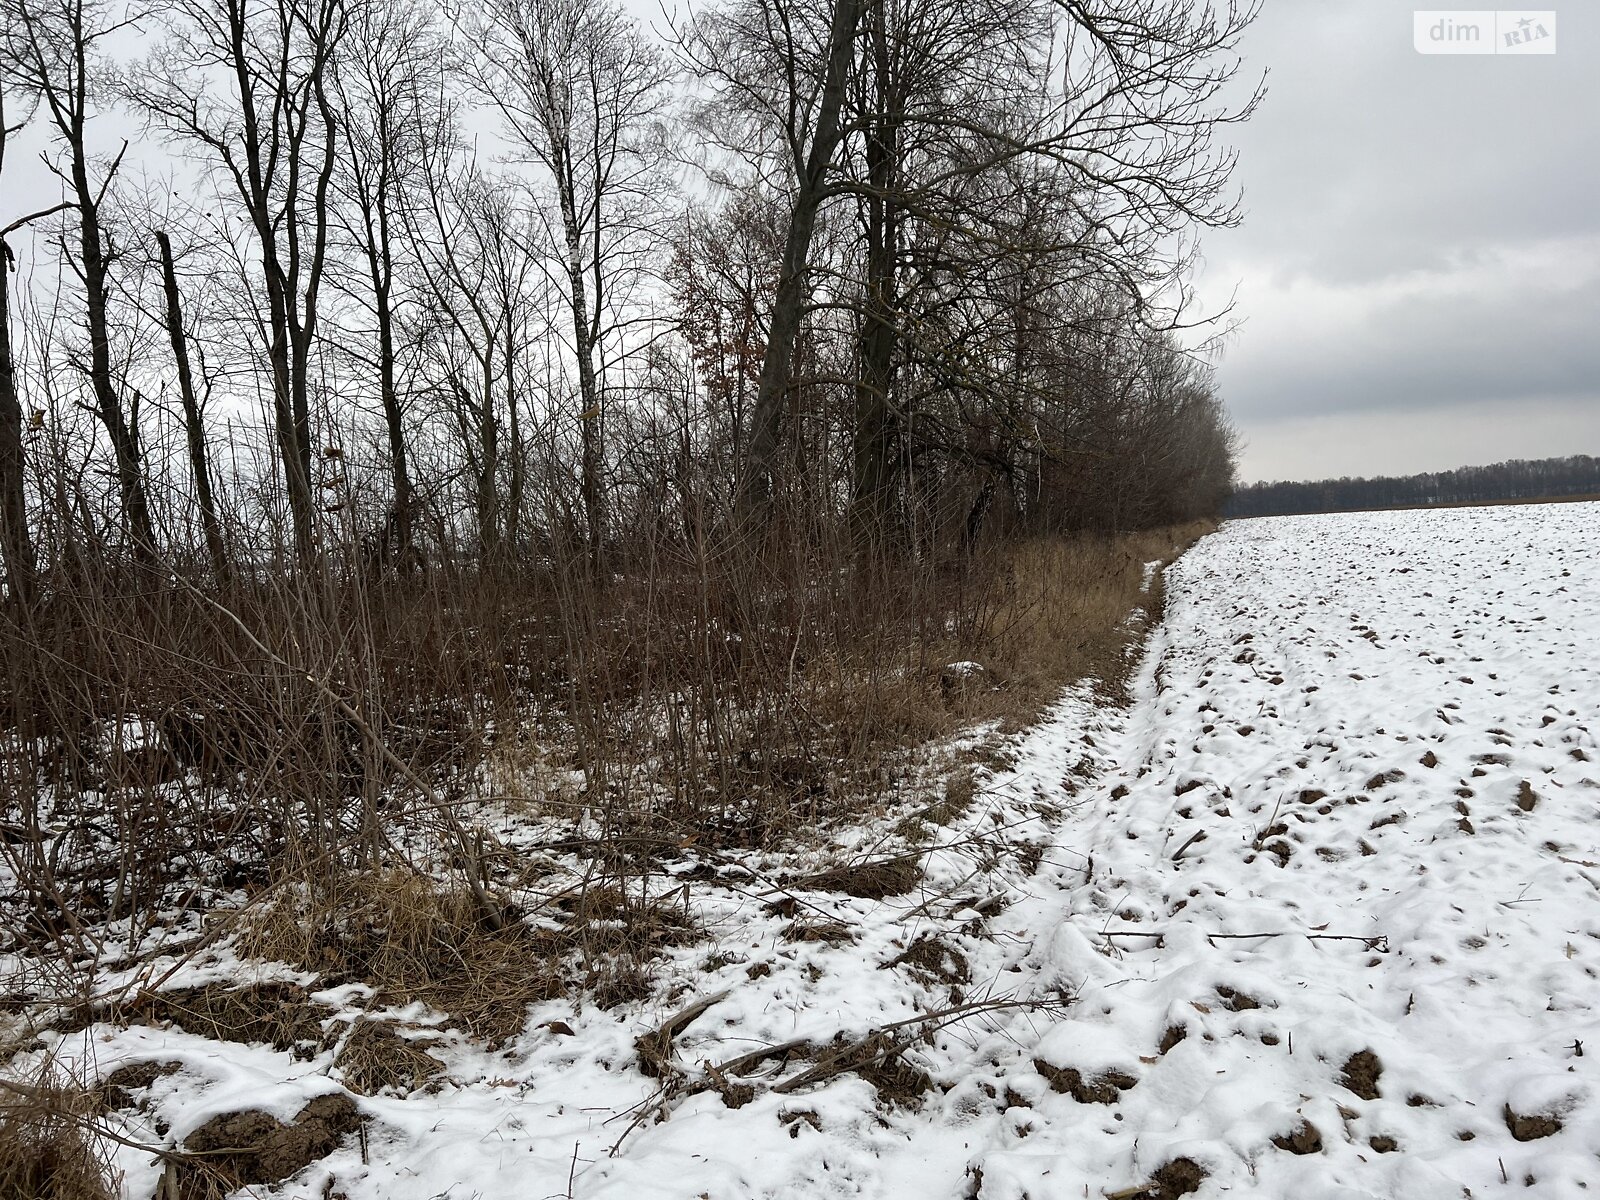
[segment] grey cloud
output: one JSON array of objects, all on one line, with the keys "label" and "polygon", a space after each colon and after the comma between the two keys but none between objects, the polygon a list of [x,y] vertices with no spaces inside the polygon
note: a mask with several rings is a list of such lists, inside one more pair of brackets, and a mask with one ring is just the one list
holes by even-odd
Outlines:
[{"label": "grey cloud", "polygon": [[1558,13],[1558,54],[1534,58],[1420,56],[1411,46],[1411,7],[1383,1],[1270,0],[1242,48],[1250,66],[1270,68],[1269,96],[1254,121],[1234,131],[1247,214],[1242,227],[1208,235],[1201,297],[1214,303],[1236,289],[1242,330],[1217,370],[1222,390],[1254,449],[1246,456],[1246,477],[1294,475],[1272,464],[1313,459],[1295,451],[1289,430],[1336,419],[1351,452],[1380,447],[1390,470],[1403,469],[1411,442],[1418,462],[1430,452],[1407,415],[1468,413],[1451,445],[1469,461],[1500,459],[1489,400],[1505,405],[1508,424],[1518,403],[1546,406],[1537,428],[1552,454],[1594,450],[1600,407],[1600,80],[1600,5],[1569,6]]}]

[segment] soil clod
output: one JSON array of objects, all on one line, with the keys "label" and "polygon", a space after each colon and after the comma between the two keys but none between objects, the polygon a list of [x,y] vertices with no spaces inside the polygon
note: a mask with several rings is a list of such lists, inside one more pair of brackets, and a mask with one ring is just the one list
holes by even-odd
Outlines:
[{"label": "soil clod", "polygon": [[1345,1063],[1340,1081],[1343,1086],[1364,1100],[1376,1100],[1380,1095],[1378,1081],[1382,1073],[1382,1063],[1371,1050],[1364,1049],[1350,1056]]}]

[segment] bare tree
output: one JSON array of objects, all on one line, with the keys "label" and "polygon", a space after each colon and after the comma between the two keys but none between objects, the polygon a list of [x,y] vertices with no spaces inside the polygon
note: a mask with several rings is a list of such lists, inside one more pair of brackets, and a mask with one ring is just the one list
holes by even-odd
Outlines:
[{"label": "bare tree", "polygon": [[440,137],[427,146],[417,202],[407,208],[408,236],[416,256],[417,288],[426,299],[413,321],[432,361],[427,370],[455,425],[470,477],[480,565],[489,574],[505,569],[521,517],[525,448],[521,422],[527,402],[521,366],[529,343],[538,270],[531,247],[537,240],[536,218],[517,205],[511,186],[484,178],[450,138]]},{"label": "bare tree", "polygon": [[103,213],[107,195],[127,145],[108,163],[98,161],[89,148],[87,126],[98,98],[91,76],[97,71],[101,43],[127,26],[132,18],[114,19],[105,6],[84,0],[18,0],[6,31],[9,66],[36,95],[64,155],[50,167],[62,180],[77,216],[77,248],[68,260],[83,287],[85,329],[89,339],[87,364],[74,354],[74,362],[88,379],[97,415],[110,443],[119,489],[122,519],[138,561],[153,562],[156,549],[140,454],[136,409],[124,403],[113,369],[109,318],[110,274],[120,253],[105,233]]},{"label": "bare tree", "polygon": [[[900,365],[918,358],[962,392],[984,376],[999,382],[998,360],[973,341],[1025,329],[1028,291],[1090,270],[1118,282],[1148,312],[1181,280],[1187,261],[1173,240],[1188,224],[1225,225],[1238,217],[1227,188],[1233,157],[1212,144],[1217,127],[1249,116],[1255,96],[1228,107],[1221,92],[1239,67],[1235,47],[1255,8],[1202,0],[966,0],[953,4],[909,0],[732,0],[702,16],[679,40],[714,91],[710,122],[725,147],[760,146],[779,164],[792,215],[758,393],[747,436],[745,491],[758,496],[770,487],[784,411],[796,382],[792,353],[802,319],[814,307],[806,281],[819,214],[831,197],[855,197],[864,244],[857,261],[830,262],[826,308],[851,307],[857,314],[855,361],[837,367],[854,381],[852,492],[858,528],[872,536],[886,528],[918,445],[906,438],[918,419],[908,399],[924,381],[900,374]],[[1031,283],[1006,266],[1018,214],[1039,201],[1061,240],[1043,260],[1032,246]],[[1010,275],[1011,305],[981,293]],[[930,337],[959,336],[956,344],[927,343]]]},{"label": "bare tree", "polygon": [[401,370],[397,310],[402,302],[402,258],[411,253],[405,243],[406,205],[413,202],[428,141],[442,137],[447,116],[441,67],[445,47],[429,15],[417,4],[356,0],[343,52],[335,62],[334,84],[343,116],[340,126],[342,148],[334,179],[341,201],[336,216],[360,265],[361,288],[348,289],[369,312],[376,339],[376,376],[388,447],[392,502],[381,540],[382,556],[407,571],[414,563],[415,494],[408,465],[405,401],[400,389]]},{"label": "bare tree", "polygon": [[297,556],[307,559],[315,548],[311,460],[310,393],[322,290],[328,265],[331,191],[340,141],[331,79],[333,58],[349,26],[344,0],[175,0],[164,43],[127,86],[127,93],[170,135],[206,151],[245,212],[255,237],[268,304],[262,331],[270,364],[274,436],[284,477]]},{"label": "bare tree", "polygon": [[566,304],[569,310],[579,387],[583,500],[591,561],[598,575],[606,533],[604,466],[604,348],[617,273],[633,262],[645,224],[636,210],[650,207],[660,188],[658,123],[671,70],[658,49],[646,40],[621,10],[605,0],[492,0],[481,18],[462,22],[478,53],[466,60],[478,89],[500,112],[517,147],[543,167],[555,192]]},{"label": "bare tree", "polygon": [[782,147],[790,212],[741,470],[738,507],[747,511],[769,497],[801,322],[809,297],[808,275],[813,237],[843,137],[842,117],[863,0],[830,0],[824,21],[811,6],[786,0],[746,0],[708,13],[681,33],[679,44],[701,75],[719,85],[731,109],[746,115],[727,139]]},{"label": "bare tree", "polygon": [[[25,601],[31,596],[36,568],[35,552],[27,514],[24,446],[23,441],[24,417],[17,387],[10,318],[10,278],[15,259],[6,238],[36,220],[68,207],[63,203],[15,219],[0,229],[0,553],[3,557],[10,599]],[[7,98],[13,94],[5,74],[0,71],[0,181],[4,178],[6,151],[10,137],[25,128],[31,109],[20,112],[8,111]]]},{"label": "bare tree", "polygon": [[156,231],[154,235],[159,251],[164,301],[164,322],[172,350],[177,374],[190,472],[200,512],[207,552],[213,572],[219,581],[226,582],[230,576],[229,562],[216,505],[201,401],[195,385],[189,350],[188,334],[184,322],[182,303],[170,239],[165,231]]}]

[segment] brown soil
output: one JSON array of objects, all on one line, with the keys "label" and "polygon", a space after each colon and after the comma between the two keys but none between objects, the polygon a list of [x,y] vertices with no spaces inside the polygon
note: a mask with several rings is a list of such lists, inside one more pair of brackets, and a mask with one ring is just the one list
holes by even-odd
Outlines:
[{"label": "brown soil", "polygon": [[184,1150],[202,1161],[185,1163],[180,1171],[180,1195],[186,1200],[211,1200],[248,1185],[272,1184],[285,1180],[333,1151],[344,1137],[358,1129],[365,1120],[349,1096],[337,1092],[311,1100],[288,1125],[265,1112],[254,1110],[217,1115],[185,1139]]},{"label": "brown soil", "polygon": [[1118,1102],[1121,1092],[1136,1086],[1137,1078],[1122,1072],[1113,1070],[1087,1079],[1075,1068],[1058,1067],[1036,1057],[1033,1062],[1034,1067],[1049,1083],[1053,1090],[1071,1095],[1080,1103],[1112,1104]]},{"label": "brown soil", "polygon": [[1206,1176],[1205,1170],[1191,1159],[1181,1157],[1170,1161],[1155,1171],[1147,1187],[1131,1193],[1115,1193],[1126,1200],[1174,1200],[1197,1191]]},{"label": "brown soil", "polygon": [[1320,1132],[1316,1127],[1302,1118],[1295,1128],[1287,1134],[1274,1136],[1271,1140],[1278,1148],[1300,1155],[1312,1154],[1321,1151],[1323,1144]]},{"label": "brown soil", "polygon": [[1554,1114],[1518,1114],[1507,1104],[1504,1109],[1504,1120],[1514,1139],[1520,1141],[1530,1141],[1552,1136],[1563,1128],[1562,1122]]},{"label": "brown soil", "polygon": [[1374,1100],[1379,1098],[1380,1092],[1377,1085],[1383,1069],[1381,1062],[1371,1050],[1364,1049],[1350,1056],[1345,1063],[1340,1081],[1342,1085],[1364,1100]]},{"label": "brown soil", "polygon": [[97,1090],[102,1106],[108,1110],[123,1109],[136,1107],[139,1098],[133,1093],[145,1091],[159,1078],[173,1074],[181,1069],[181,1063],[174,1061],[147,1061],[125,1064],[110,1072],[101,1082]]},{"label": "brown soil", "polygon": [[1232,1011],[1237,1012],[1262,1008],[1260,1002],[1253,997],[1245,993],[1239,992],[1227,986],[1218,986],[1216,990],[1218,995],[1222,998],[1226,1007]]}]

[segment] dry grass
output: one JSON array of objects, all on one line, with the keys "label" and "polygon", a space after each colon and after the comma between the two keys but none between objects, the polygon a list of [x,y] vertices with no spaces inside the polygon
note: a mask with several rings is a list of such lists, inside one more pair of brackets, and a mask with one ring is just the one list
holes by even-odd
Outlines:
[{"label": "dry grass", "polygon": [[337,1063],[341,1080],[347,1088],[368,1096],[389,1090],[404,1095],[428,1084],[444,1072],[443,1063],[425,1049],[437,1035],[425,1030],[407,1030],[413,1036],[407,1036],[392,1022],[361,1018],[355,1025],[338,1052]]},{"label": "dry grass", "polygon": [[309,999],[305,989],[294,983],[270,982],[236,987],[215,985],[145,993],[120,1009],[118,1015],[123,1022],[159,1025],[169,1023],[197,1036],[247,1043],[267,1043],[280,1050],[289,1050],[298,1045],[318,1045],[323,1039],[322,1021],[329,1013]]},{"label": "dry grass", "polygon": [[[875,796],[890,791],[904,752],[989,720],[1009,732],[1032,723],[1067,683],[1093,678],[1109,699],[1119,699],[1134,661],[1129,651],[1162,609],[1160,572],[1145,587],[1145,563],[1168,563],[1216,524],[1199,520],[1186,525],[1130,534],[1043,538],[1004,546],[953,581],[927,578],[880,582],[881,592],[863,602],[907,618],[879,620],[865,638],[843,641],[808,659],[789,677],[783,720],[766,721],[747,736],[733,769],[724,761],[716,803],[725,808],[734,795],[745,845],[771,847],[820,821],[853,817]],[[703,837],[709,813],[704,805],[668,813],[682,831]],[[954,662],[980,663],[982,673],[953,680],[945,668]],[[683,782],[669,774],[660,784],[674,790]]]},{"label": "dry grass", "polygon": [[328,983],[362,982],[376,989],[375,1004],[401,1006],[418,1001],[455,1019],[466,1034],[498,1046],[522,1032],[527,1007],[579,987],[604,1007],[650,993],[645,965],[665,947],[696,941],[700,935],[682,909],[670,902],[636,900],[617,884],[580,885],[550,899],[537,927],[508,910],[494,928],[470,893],[411,872],[388,871],[350,877],[335,894],[314,903],[284,899],[245,932],[239,949],[248,956],[291,962],[319,972]]},{"label": "dry grass", "polygon": [[[242,624],[261,633],[260,654],[241,652],[224,616],[182,591],[124,613],[114,592],[62,611],[51,654],[11,655],[17,727],[56,730],[49,752],[3,768],[16,804],[0,813],[19,830],[51,826],[80,832],[64,843],[0,842],[0,858],[24,884],[11,898],[16,944],[33,962],[78,961],[79,920],[206,906],[239,889],[264,901],[241,925],[240,954],[301,965],[330,983],[366,982],[384,1005],[420,1001],[491,1044],[517,1036],[528,1005],[573,992],[606,1007],[648,996],[660,951],[700,936],[678,902],[645,899],[663,860],[815,844],[811,833],[923,802],[899,827],[900,840],[808,883],[880,898],[916,887],[921,866],[903,851],[973,801],[973,764],[996,752],[997,737],[951,765],[926,747],[988,720],[1005,732],[1031,723],[1068,682],[1093,677],[1114,697],[1143,626],[1131,613],[1160,614],[1160,577],[1146,590],[1144,563],[1169,560],[1210,527],[1199,524],[1143,533],[1005,542],[970,557],[869,566],[832,551],[704,575],[676,562],[550,609],[489,583],[451,600],[443,582],[395,597],[333,587],[305,610],[272,608],[275,593],[244,597]],[[331,1045],[326,1012],[287,985],[147,995],[121,1014],[210,1036],[300,1049]],[[511,799],[557,834],[535,858],[484,847],[468,829],[478,802]],[[129,785],[108,786],[104,724],[139,717],[162,731],[166,766]],[[951,677],[950,663],[978,661],[982,673]]]},{"label": "dry grass", "polygon": [[994,648],[992,666],[1005,682],[1006,703],[981,715],[1002,715],[1016,722],[1030,721],[1064,684],[1089,677],[1114,693],[1122,686],[1129,665],[1128,648],[1142,630],[1129,628],[1128,620],[1141,607],[1151,619],[1159,619],[1161,600],[1159,574],[1147,594],[1143,589],[1145,562],[1169,562],[1216,526],[1213,522],[1196,522],[1183,526],[1108,537],[1092,536],[1030,541],[1011,548],[1007,571],[1010,582],[1005,601],[991,617],[987,633]]},{"label": "dry grass", "polygon": [[94,1118],[100,1104],[97,1094],[59,1071],[58,1065],[48,1061],[26,1081],[0,1079],[0,1200],[112,1200],[118,1193],[118,1178],[112,1170],[108,1148],[97,1134]]},{"label": "dry grass", "polygon": [[468,1034],[498,1043],[521,1032],[526,1005],[558,996],[562,990],[561,940],[510,921],[498,930],[489,927],[473,894],[407,871],[393,870],[352,875],[331,893],[312,902],[302,896],[283,898],[243,932],[239,951],[251,957],[289,962],[317,971],[328,983],[361,982],[377,989],[376,1003],[402,1005],[417,1001],[457,1018]]}]

